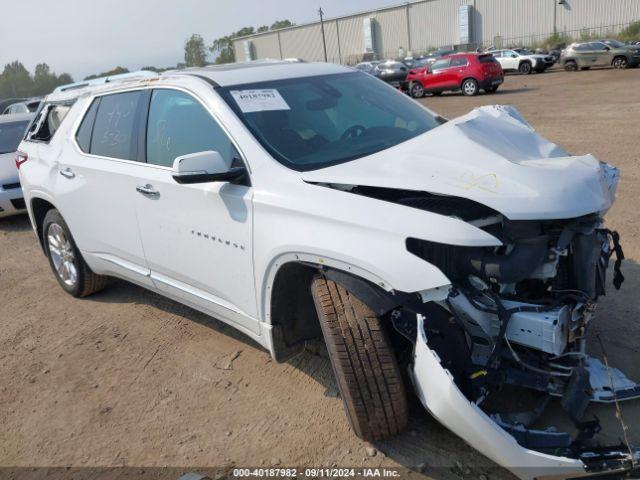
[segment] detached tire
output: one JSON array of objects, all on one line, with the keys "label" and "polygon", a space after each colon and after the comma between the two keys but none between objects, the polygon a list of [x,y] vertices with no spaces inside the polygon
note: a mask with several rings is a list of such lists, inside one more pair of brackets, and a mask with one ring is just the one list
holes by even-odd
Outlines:
[{"label": "detached tire", "polygon": [[405,389],[394,353],[380,321],[369,308],[339,285],[318,275],[312,282],[312,293],[329,355],[348,419],[357,436],[367,441],[376,441],[398,434],[406,427],[408,420],[408,410]]},{"label": "detached tire", "polygon": [[45,216],[42,228],[42,239],[45,252],[55,277],[60,285],[66,292],[75,297],[84,297],[103,289],[108,283],[109,277],[95,274],[85,262],[76,244],[66,223],[57,209],[50,209]]}]

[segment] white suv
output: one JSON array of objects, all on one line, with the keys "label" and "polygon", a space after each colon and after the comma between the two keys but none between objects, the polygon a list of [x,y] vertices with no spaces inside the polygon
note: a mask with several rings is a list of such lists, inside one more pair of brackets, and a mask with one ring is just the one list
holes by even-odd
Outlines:
[{"label": "white suv", "polygon": [[[408,423],[405,370],[421,401],[438,420],[487,456],[524,478],[554,474],[570,475],[629,467],[635,451],[591,447],[598,426],[580,420],[587,404],[639,397],[640,387],[586,354],[584,338],[598,297],[604,293],[605,271],[613,249],[621,256],[617,234],[601,228],[602,217],[614,200],[618,171],[590,155],[573,157],[540,136],[510,107],[484,107],[449,122],[371,76],[346,67],[316,63],[258,62],[172,72],[153,78],[130,78],[97,86],[63,88],[49,97],[19,149],[20,176],[34,229],[62,289],[79,298],[101,289],[109,276],[120,277],[196,308],[232,325],[268,349],[279,362],[300,351],[306,340],[324,336],[350,424],[361,438],[375,441],[401,432]],[[519,391],[535,390],[542,399],[558,395],[579,427],[579,435],[529,427],[546,402],[523,416],[489,410],[485,398],[501,396],[503,383]],[[65,118],[52,132],[50,117]],[[617,261],[615,282],[618,287],[621,277]],[[607,379],[613,371],[614,390]]]},{"label": "white suv", "polygon": [[502,68],[505,72],[510,71],[517,71],[522,74],[529,74],[534,71],[540,73],[551,67],[555,62],[554,57],[550,55],[536,54],[524,48],[514,48],[516,49],[496,50],[491,50],[485,53],[492,54],[500,64]]}]

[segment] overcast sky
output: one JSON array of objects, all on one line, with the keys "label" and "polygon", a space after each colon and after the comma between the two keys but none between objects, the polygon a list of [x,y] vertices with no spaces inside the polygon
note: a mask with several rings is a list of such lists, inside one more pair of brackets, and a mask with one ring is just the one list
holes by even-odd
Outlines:
[{"label": "overcast sky", "polygon": [[21,60],[32,73],[36,63],[45,62],[57,73],[68,72],[78,81],[89,74],[105,71],[119,65],[132,69],[150,65],[161,67],[174,66],[183,59],[184,40],[193,33],[202,34],[208,46],[214,39],[246,26],[271,25],[275,20],[288,19],[298,24],[316,20],[318,7],[322,6],[327,18],[383,6],[398,4],[398,0],[154,0],[2,0],[0,9],[3,20],[0,30],[0,68],[10,61]]}]

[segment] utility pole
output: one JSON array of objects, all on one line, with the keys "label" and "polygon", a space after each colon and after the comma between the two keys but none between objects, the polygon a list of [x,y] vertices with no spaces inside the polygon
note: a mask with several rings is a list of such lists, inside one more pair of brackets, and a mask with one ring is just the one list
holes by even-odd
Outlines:
[{"label": "utility pole", "polygon": [[323,12],[322,8],[318,8],[318,13],[320,17],[321,29],[323,43],[324,53],[324,57],[326,63],[328,61],[326,43],[325,33],[323,19]]}]

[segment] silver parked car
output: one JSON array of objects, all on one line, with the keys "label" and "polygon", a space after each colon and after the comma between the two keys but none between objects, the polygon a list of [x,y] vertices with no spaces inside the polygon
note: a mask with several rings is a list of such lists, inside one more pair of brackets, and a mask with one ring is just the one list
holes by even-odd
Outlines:
[{"label": "silver parked car", "polygon": [[25,205],[18,175],[18,170],[16,164],[16,152],[28,126],[34,116],[33,112],[18,114],[4,115],[0,116],[0,217],[3,217],[26,212]]}]

